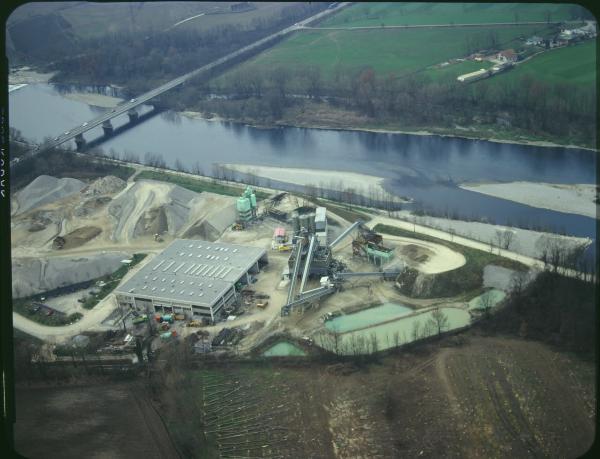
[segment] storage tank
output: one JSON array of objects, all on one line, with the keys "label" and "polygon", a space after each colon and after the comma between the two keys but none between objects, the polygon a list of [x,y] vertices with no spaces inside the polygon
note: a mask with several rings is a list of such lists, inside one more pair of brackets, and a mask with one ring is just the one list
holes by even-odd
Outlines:
[{"label": "storage tank", "polygon": [[250,201],[252,208],[256,208],[257,206],[256,196],[253,191],[250,197]]},{"label": "storage tank", "polygon": [[244,197],[241,197],[237,199],[236,207],[238,212],[243,213],[247,212],[251,210],[251,204],[249,199]]}]

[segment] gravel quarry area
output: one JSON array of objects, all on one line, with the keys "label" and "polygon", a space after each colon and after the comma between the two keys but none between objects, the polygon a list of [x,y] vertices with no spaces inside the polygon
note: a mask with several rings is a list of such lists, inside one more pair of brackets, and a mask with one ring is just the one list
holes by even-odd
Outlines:
[{"label": "gravel quarry area", "polygon": [[542,208],[567,213],[582,215],[596,219],[598,207],[594,201],[597,197],[596,185],[588,184],[575,184],[571,185],[546,183],[518,182],[503,183],[460,184],[460,187],[466,190],[516,202],[534,207]]},{"label": "gravel quarry area", "polygon": [[90,256],[69,256],[45,258],[12,259],[12,277],[13,281],[12,290],[13,297],[19,298],[33,295],[58,288],[83,282],[109,274],[117,270],[121,265],[121,260],[128,258],[128,254],[124,252],[113,252],[109,253],[102,253]]},{"label": "gravel quarry area", "polygon": [[27,186],[15,194],[13,202],[14,204],[12,211],[12,215],[17,215],[27,211],[59,200],[79,192],[85,187],[85,183],[79,180],[71,178],[64,178],[60,179],[45,175],[41,175],[35,179]]}]

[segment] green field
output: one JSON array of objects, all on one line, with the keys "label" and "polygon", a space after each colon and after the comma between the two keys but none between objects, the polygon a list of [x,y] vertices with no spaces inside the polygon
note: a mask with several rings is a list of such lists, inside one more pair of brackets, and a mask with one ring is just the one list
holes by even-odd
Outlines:
[{"label": "green field", "polygon": [[575,5],[564,4],[506,3],[411,3],[361,3],[352,6],[324,22],[320,26],[365,26],[398,25],[449,24],[453,23],[460,24],[537,21],[560,21],[573,19],[579,15],[579,7]]},{"label": "green field", "polygon": [[433,29],[395,29],[339,31],[306,31],[296,34],[289,39],[240,66],[214,81],[215,85],[225,87],[235,78],[278,67],[285,67],[297,76],[288,81],[288,86],[293,90],[302,68],[317,67],[326,86],[331,85],[336,75],[351,74],[371,66],[378,76],[393,74],[397,76],[404,76],[443,62],[449,59],[463,57],[468,54],[469,45],[483,48],[488,46],[492,32],[502,48],[515,47],[519,44],[518,37],[525,37],[542,34],[549,28],[545,25],[536,26],[497,27],[466,29],[455,28]]},{"label": "green field", "polygon": [[517,80],[526,75],[550,83],[560,83],[593,89],[596,83],[596,45],[593,39],[579,45],[551,50],[535,57],[528,61],[521,64],[511,71],[499,75],[489,80],[481,80],[485,84],[493,84],[494,80],[498,81],[502,80],[506,81]]}]

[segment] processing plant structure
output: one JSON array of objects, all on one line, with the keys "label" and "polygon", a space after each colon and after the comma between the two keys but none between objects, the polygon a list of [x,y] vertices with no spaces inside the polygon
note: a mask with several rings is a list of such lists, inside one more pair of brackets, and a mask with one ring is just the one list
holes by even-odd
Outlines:
[{"label": "processing plant structure", "polygon": [[238,198],[236,202],[236,209],[238,213],[238,220],[242,222],[247,222],[256,218],[257,214],[257,203],[256,196],[254,192],[249,185],[245,190],[241,197]]},{"label": "processing plant structure", "polygon": [[[342,284],[349,278],[375,276],[388,280],[394,280],[401,270],[383,270],[368,272],[349,272],[344,264],[333,257],[332,251],[338,244],[354,231],[358,233],[352,244],[354,255],[363,255],[380,267],[393,258],[393,250],[382,245],[382,237],[365,226],[362,221],[358,221],[346,228],[337,238],[327,245],[326,218],[324,209],[322,211],[307,207],[300,207],[292,215],[294,230],[293,245],[292,252],[288,260],[288,267],[287,271],[290,281],[286,303],[281,310],[281,315],[286,316],[295,308],[299,307],[304,308],[314,303],[323,297],[333,294],[340,289]],[[320,286],[310,290],[305,290],[307,281],[312,277],[320,278]],[[300,282],[296,293],[296,287],[299,278]],[[318,226],[324,219],[324,226]]]}]

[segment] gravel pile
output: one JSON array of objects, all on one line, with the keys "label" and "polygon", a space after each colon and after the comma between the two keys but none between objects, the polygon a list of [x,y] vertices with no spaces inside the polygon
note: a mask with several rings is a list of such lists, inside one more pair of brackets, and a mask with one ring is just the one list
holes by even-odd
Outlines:
[{"label": "gravel pile", "polygon": [[109,214],[116,220],[112,236],[113,240],[131,239],[139,236],[165,232],[175,236],[189,219],[191,202],[198,194],[178,186],[156,181],[145,180],[137,182],[111,202],[108,209]]},{"label": "gravel pile", "polygon": [[26,297],[59,288],[91,280],[115,272],[121,265],[120,261],[130,256],[123,252],[110,252],[86,257],[54,257],[46,259],[21,258],[12,260],[12,293],[14,298]]},{"label": "gravel pile", "polygon": [[85,186],[83,182],[79,180],[71,178],[65,178],[59,179],[51,176],[41,175],[24,188],[15,194],[15,201],[18,207],[14,210],[16,215],[23,213],[31,209],[59,200],[76,193],[80,192]]},{"label": "gravel pile", "polygon": [[97,196],[110,194],[114,194],[120,191],[126,187],[126,182],[118,177],[110,176],[111,175],[98,179],[82,190],[81,189],[81,193],[86,196]]}]

